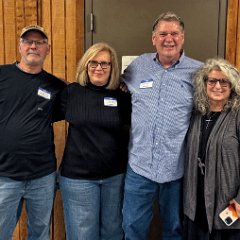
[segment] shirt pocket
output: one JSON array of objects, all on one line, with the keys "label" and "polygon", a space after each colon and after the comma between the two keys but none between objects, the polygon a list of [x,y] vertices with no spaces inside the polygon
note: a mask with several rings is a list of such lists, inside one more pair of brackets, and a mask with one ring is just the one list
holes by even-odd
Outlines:
[{"label": "shirt pocket", "polygon": [[52,99],[47,99],[40,96],[37,96],[37,104],[36,109],[37,111],[37,115],[42,116],[46,116],[51,114],[52,106],[53,102]]}]

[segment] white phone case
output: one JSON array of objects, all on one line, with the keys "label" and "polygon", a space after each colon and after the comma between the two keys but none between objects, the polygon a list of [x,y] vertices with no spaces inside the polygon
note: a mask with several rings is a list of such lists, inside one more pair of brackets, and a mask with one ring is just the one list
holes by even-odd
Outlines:
[{"label": "white phone case", "polygon": [[233,224],[238,218],[238,216],[235,210],[234,205],[230,205],[222,211],[219,215],[219,216],[227,226],[229,226]]}]

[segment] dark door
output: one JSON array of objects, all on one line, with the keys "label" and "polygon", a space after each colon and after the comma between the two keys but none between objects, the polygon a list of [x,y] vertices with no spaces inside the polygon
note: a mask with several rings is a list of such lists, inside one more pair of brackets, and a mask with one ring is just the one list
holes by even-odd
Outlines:
[{"label": "dark door", "polygon": [[116,49],[120,59],[126,55],[139,55],[146,52],[150,52],[154,51],[151,41],[151,28],[154,21],[160,13],[167,11],[172,11],[179,15],[185,22],[185,53],[189,56],[203,61],[210,57],[220,56],[225,57],[225,35],[227,7],[227,0],[152,0],[148,1],[144,0],[85,0],[86,15],[85,36],[85,47],[87,48],[94,43],[101,41],[106,41]]}]

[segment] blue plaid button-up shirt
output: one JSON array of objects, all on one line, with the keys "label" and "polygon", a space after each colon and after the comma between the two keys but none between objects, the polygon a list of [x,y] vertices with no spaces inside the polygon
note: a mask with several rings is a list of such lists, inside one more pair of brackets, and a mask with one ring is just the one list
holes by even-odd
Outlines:
[{"label": "blue plaid button-up shirt", "polygon": [[183,177],[185,150],[184,142],[190,119],[193,106],[193,92],[192,77],[194,72],[200,67],[202,63],[196,60],[186,57],[183,53],[180,59],[168,69],[164,69],[157,59],[155,53],[151,53],[141,55],[131,63],[125,71],[122,77],[132,95],[132,124],[130,136],[129,153],[129,163],[134,172],[154,181],[161,183],[172,181]]}]

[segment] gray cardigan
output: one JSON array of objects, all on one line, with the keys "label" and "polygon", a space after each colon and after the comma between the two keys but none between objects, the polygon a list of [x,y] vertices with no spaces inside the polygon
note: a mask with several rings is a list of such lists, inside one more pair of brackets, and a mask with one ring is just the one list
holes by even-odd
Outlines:
[{"label": "gray cardigan", "polygon": [[[228,228],[219,217],[219,214],[228,204],[230,200],[234,198],[239,204],[240,202],[240,131],[240,110],[235,111],[224,111],[221,113],[210,134],[206,149],[205,168],[205,185],[204,189],[205,197],[206,209],[209,231],[213,229],[240,229],[240,219]],[[187,143],[185,169],[184,182],[184,214],[192,220],[195,219],[197,199],[197,174],[198,166],[197,162],[199,147],[201,124],[201,116],[199,113],[195,113],[192,118],[187,137]]]}]

